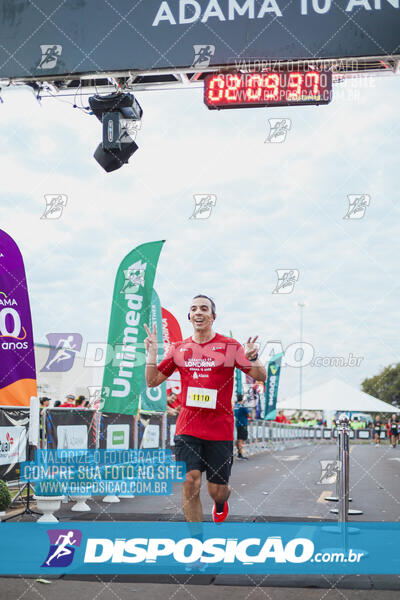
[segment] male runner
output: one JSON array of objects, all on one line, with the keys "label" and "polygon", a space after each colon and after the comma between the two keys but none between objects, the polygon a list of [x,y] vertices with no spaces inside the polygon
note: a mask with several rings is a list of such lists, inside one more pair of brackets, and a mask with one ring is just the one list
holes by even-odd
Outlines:
[{"label": "male runner", "polygon": [[187,522],[202,522],[202,509],[200,498],[202,471],[206,471],[208,491],[214,502],[212,517],[215,523],[225,521],[229,510],[227,501],[230,494],[229,479],[233,458],[233,434],[234,420],[232,406],[232,396],[235,366],[258,381],[266,381],[266,371],[258,357],[256,342],[257,336],[253,339],[249,337],[244,348],[237,341],[214,332],[212,328],[216,315],[216,308],[213,300],[203,295],[198,295],[192,300],[188,317],[193,326],[194,332],[191,338],[173,344],[163,361],[157,366],[157,336],[155,324],[152,333],[145,324],[148,336],[145,341],[147,351],[146,372],[147,387],[156,387],[168,378],[178,368],[182,383],[181,408],[176,426],[175,449],[176,460],[186,462],[186,480],[183,485],[183,509]]}]

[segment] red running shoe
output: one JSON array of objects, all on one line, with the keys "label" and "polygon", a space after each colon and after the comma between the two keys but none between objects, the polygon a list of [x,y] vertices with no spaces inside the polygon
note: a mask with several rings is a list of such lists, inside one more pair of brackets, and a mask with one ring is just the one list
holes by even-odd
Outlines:
[{"label": "red running shoe", "polygon": [[225,500],[224,509],[222,513],[217,513],[216,510],[216,505],[215,501],[214,504],[212,512],[212,518],[215,523],[219,523],[224,522],[227,517],[229,512],[229,508],[227,500],[226,502]]}]

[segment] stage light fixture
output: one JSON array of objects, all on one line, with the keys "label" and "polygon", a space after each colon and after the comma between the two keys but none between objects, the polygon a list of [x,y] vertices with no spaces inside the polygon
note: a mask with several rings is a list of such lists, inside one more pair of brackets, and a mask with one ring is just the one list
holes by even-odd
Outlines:
[{"label": "stage light fixture", "polygon": [[102,122],[103,130],[103,137],[102,142],[97,148],[94,154],[94,158],[106,172],[111,172],[118,169],[129,161],[130,158],[138,148],[132,136],[136,128],[135,122],[140,121],[143,113],[142,109],[133,94],[116,92],[108,95],[95,95],[89,98],[89,105],[93,114]]}]

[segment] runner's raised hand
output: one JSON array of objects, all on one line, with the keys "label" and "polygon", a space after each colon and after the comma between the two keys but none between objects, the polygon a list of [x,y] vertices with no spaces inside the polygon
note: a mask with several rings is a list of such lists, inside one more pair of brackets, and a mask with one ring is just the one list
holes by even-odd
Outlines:
[{"label": "runner's raised hand", "polygon": [[252,340],[250,336],[245,345],[244,349],[246,357],[250,360],[254,360],[257,358],[258,354],[258,348],[256,344],[255,343],[259,336],[255,336]]},{"label": "runner's raised hand", "polygon": [[147,334],[148,334],[144,341],[145,347],[147,352],[150,353],[152,352],[156,354],[157,352],[157,346],[158,342],[157,335],[157,330],[155,322],[153,325],[153,331],[151,332],[148,326],[145,323],[144,326]]}]

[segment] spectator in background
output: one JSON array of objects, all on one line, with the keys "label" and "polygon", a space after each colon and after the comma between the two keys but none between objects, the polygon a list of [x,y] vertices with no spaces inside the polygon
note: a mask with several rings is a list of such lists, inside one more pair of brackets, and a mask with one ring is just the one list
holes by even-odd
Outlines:
[{"label": "spectator in background", "polygon": [[42,449],[44,442],[43,419],[43,409],[49,407],[50,403],[50,398],[46,397],[42,397],[39,399],[40,403],[40,433],[39,431],[40,439],[40,446]]},{"label": "spectator in background", "polygon": [[66,397],[65,401],[59,406],[63,408],[69,407],[67,408],[74,408],[75,406],[75,396],[72,394],[68,394]]},{"label": "spectator in background", "polygon": [[243,449],[244,443],[248,438],[248,416],[249,412],[247,407],[243,406],[243,398],[242,394],[238,394],[237,401],[235,405],[234,412],[236,427],[237,436],[236,445],[238,453],[238,458],[247,460],[249,458],[243,455]]},{"label": "spectator in background", "polygon": [[179,414],[180,410],[180,404],[177,398],[177,396],[174,392],[170,392],[167,396],[167,414],[173,416],[175,416]]},{"label": "spectator in background", "polygon": [[275,421],[279,423],[290,423],[290,422],[286,417],[283,412],[284,411],[279,411],[278,415],[276,416]]},{"label": "spectator in background", "polygon": [[54,407],[60,407],[61,403],[61,401],[57,400],[54,402]]},{"label": "spectator in background", "polygon": [[75,408],[77,408],[84,409],[88,407],[88,402],[85,397],[86,396],[80,395],[79,397],[75,399]]}]

